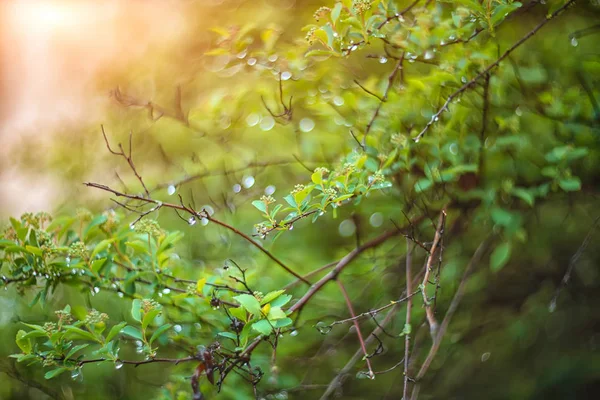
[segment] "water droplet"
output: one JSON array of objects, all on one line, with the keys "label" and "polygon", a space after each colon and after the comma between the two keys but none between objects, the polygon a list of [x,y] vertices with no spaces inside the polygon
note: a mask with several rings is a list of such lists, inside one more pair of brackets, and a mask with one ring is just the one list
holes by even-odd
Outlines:
[{"label": "water droplet", "polygon": [[370,224],[374,227],[380,227],[383,223],[383,214],[379,212],[375,212],[377,213],[373,213],[369,219]]},{"label": "water droplet", "polygon": [[467,83],[467,78],[464,76],[461,77],[461,82],[463,83]]},{"label": "water droplet", "polygon": [[490,358],[491,354],[490,352],[486,352],[484,353],[483,353],[481,357],[481,361],[484,362],[488,360]]},{"label": "water droplet", "polygon": [[333,103],[337,106],[342,106],[344,104],[344,100],[343,97],[339,96],[335,96],[333,100]]},{"label": "water droplet", "polygon": [[332,329],[332,327],[321,321],[317,323],[315,327],[319,332],[320,333],[324,335],[329,333]]},{"label": "water droplet", "polygon": [[290,332],[290,336],[295,337],[298,335],[298,331],[296,330],[294,330]]},{"label": "water droplet", "polygon": [[259,115],[255,113],[250,113],[246,118],[246,122],[249,127],[252,127],[256,125],[260,122],[260,117]]},{"label": "water droplet", "polygon": [[556,304],[556,299],[552,299],[551,303],[549,305],[548,309],[550,313],[552,313],[556,310],[557,302]]},{"label": "water droplet", "polygon": [[253,186],[255,182],[255,178],[252,176],[247,176],[243,178],[242,182],[243,186],[247,189],[252,187]]},{"label": "water droplet", "polygon": [[233,187],[233,191],[234,193],[238,193],[240,192],[242,188],[240,184],[234,184]]},{"label": "water droplet", "polygon": [[268,195],[272,195],[276,190],[276,187],[274,185],[270,185],[266,187],[264,191],[265,195],[270,196]]},{"label": "water droplet", "polygon": [[278,57],[276,54],[275,54],[268,56],[268,61],[273,62],[277,61]]},{"label": "water droplet", "polygon": [[300,125],[300,130],[303,132],[309,132],[313,130],[315,126],[315,124],[313,120],[309,118],[303,118],[300,122],[299,127]]},{"label": "water droplet", "polygon": [[219,121],[219,127],[224,130],[230,127],[231,125],[231,118],[230,118],[227,116],[223,116]]},{"label": "water droplet", "polygon": [[570,42],[573,47],[577,47],[578,45],[578,41],[576,37],[572,37]]},{"label": "water droplet", "polygon": [[358,49],[358,46],[357,45],[353,45],[350,49],[350,51],[354,51]]},{"label": "water droplet", "polygon": [[69,266],[70,266],[71,260],[71,258],[70,257],[66,257],[65,262],[66,260],[66,265]]},{"label": "water droplet", "polygon": [[243,50],[235,56],[239,59],[242,59],[246,57],[247,53],[247,49],[245,49]]},{"label": "water droplet", "polygon": [[434,57],[434,52],[430,50],[427,50],[424,55],[424,59],[427,60],[433,59]]},{"label": "water droplet", "polygon": [[135,224],[133,223],[132,222],[129,226],[130,230],[134,230],[135,228]]},{"label": "water droplet", "polygon": [[452,143],[449,147],[449,150],[451,154],[456,155],[458,154],[458,145],[456,143]]},{"label": "water droplet", "polygon": [[250,58],[247,60],[247,64],[250,66],[254,66],[255,65],[257,61],[256,58]]},{"label": "water droplet", "polygon": [[515,110],[515,114],[520,117],[520,115],[521,117],[523,113],[520,107],[517,107]]},{"label": "water droplet", "polygon": [[82,380],[83,377],[82,372],[80,368],[78,368],[73,370],[72,370],[71,374],[71,378],[74,380]]},{"label": "water droplet", "polygon": [[201,221],[201,225],[204,226],[208,225],[209,221],[210,220],[206,218],[202,218]]},{"label": "water droplet", "polygon": [[273,128],[275,124],[275,120],[270,116],[265,116],[260,123],[260,129],[264,131],[268,131],[272,129]]},{"label": "water droplet", "polygon": [[414,140],[415,143],[419,143],[421,137],[419,136],[417,136]]},{"label": "water droplet", "polygon": [[319,214],[319,216],[322,216],[326,213],[324,211],[320,211]]},{"label": "water droplet", "polygon": [[348,237],[353,235],[356,230],[356,227],[352,219],[346,219],[340,223],[338,230],[339,230],[339,234],[344,237]]},{"label": "water droplet", "polygon": [[291,72],[287,71],[284,71],[281,75],[281,79],[285,81],[290,79],[292,76]]},{"label": "water droplet", "polygon": [[117,370],[122,368],[124,364],[120,361],[117,360],[115,363],[115,369],[117,369]]},{"label": "water droplet", "polygon": [[388,60],[387,57],[383,56],[382,55],[379,59],[379,63],[383,64],[387,63]]},{"label": "water droplet", "polygon": [[100,288],[98,287],[94,287],[93,290],[96,294],[100,292]]},{"label": "water droplet", "polygon": [[172,291],[168,288],[164,288],[162,292],[165,294],[168,294]]},{"label": "water droplet", "polygon": [[123,298],[124,296],[125,295],[121,292],[119,292],[118,295],[118,297]]},{"label": "water droplet", "polygon": [[173,327],[174,331],[178,333],[182,331],[182,326],[178,324]]},{"label": "water droplet", "polygon": [[294,229],[294,226],[293,225],[289,225],[288,231],[289,229],[290,231]]},{"label": "water droplet", "polygon": [[196,218],[193,216],[188,219],[188,224],[191,226],[195,225],[197,222]]}]

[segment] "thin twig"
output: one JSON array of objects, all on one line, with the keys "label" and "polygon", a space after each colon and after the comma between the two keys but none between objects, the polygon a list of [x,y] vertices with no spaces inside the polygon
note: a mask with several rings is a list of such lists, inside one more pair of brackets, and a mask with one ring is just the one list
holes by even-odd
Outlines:
[{"label": "thin twig", "polygon": [[416,383],[412,393],[411,400],[417,400],[420,388],[420,382],[428,370],[434,357],[439,349],[442,340],[447,330],[448,326],[464,295],[466,284],[473,270],[487,249],[490,242],[489,237],[479,245],[466,268],[460,283],[447,311],[445,316],[441,323],[428,354],[415,378]]},{"label": "thin twig", "polygon": [[257,242],[247,235],[230,225],[213,217],[209,213],[204,210],[200,213],[182,203],[180,205],[171,203],[164,203],[150,198],[146,198],[141,196],[128,194],[120,192],[105,185],[89,182],[85,182],[84,185],[110,192],[119,197],[124,197],[129,199],[142,201],[150,204],[154,204],[158,207],[170,208],[188,213],[194,218],[198,217],[205,218],[209,221],[221,226],[229,230],[247,241],[266,255],[285,270],[308,285],[311,283],[295,272]]},{"label": "thin twig", "polygon": [[[386,232],[372,240],[361,245],[353,250],[341,259],[334,268],[334,269],[314,284],[311,287],[298,302],[297,302],[288,310],[291,312],[299,311],[321,288],[330,281],[335,279],[346,266],[350,264],[353,260],[366,250],[377,247],[391,238],[401,234],[401,230],[396,229],[396,230]],[[419,223],[425,216],[421,216],[411,222],[414,224]]]},{"label": "thin twig", "polygon": [[464,92],[475,85],[478,80],[487,75],[490,71],[496,67],[515,50],[539,31],[543,27],[575,2],[575,0],[570,0],[552,14],[539,23],[539,24],[523,37],[515,43],[507,50],[495,61],[478,74],[472,79],[466,83],[448,97],[440,109],[436,112],[418,135],[413,140],[418,143],[432,125],[439,120],[441,115],[447,110],[452,101]]},{"label": "thin twig", "polygon": [[[427,260],[425,264],[424,277],[421,286],[421,291],[425,307],[427,319],[429,324],[432,337],[435,337],[438,325],[436,320],[431,302],[427,295],[427,287],[432,268],[434,257],[440,246],[445,224],[446,212],[444,208],[440,213],[440,214],[432,246],[431,246]],[[439,251],[441,251],[440,247]]]},{"label": "thin twig", "polygon": [[370,361],[369,353],[368,352],[361,332],[359,323],[356,319],[356,316],[353,308],[352,303],[344,286],[342,282],[337,278],[337,283],[344,298],[349,312],[353,320],[354,325],[364,356],[367,366],[369,374],[369,379],[374,379],[374,375]]},{"label": "thin twig", "polygon": [[106,134],[103,125],[101,125],[101,129],[105,142],[106,146],[110,153],[118,156],[122,156],[126,160],[132,171],[138,180],[141,184],[147,197],[150,197],[150,194],[141,176],[138,172],[133,161],[132,156],[132,136],[133,134],[130,130],[129,139],[129,151],[126,155],[123,147],[121,143],[118,144],[120,151],[116,151],[111,148]]},{"label": "thin twig", "polygon": [[[411,332],[405,332],[405,341],[404,364],[404,370],[403,374],[404,378],[403,395],[402,399],[407,400],[408,398],[409,365],[410,359],[410,344]],[[407,237],[406,242],[407,247],[406,262],[406,293],[412,293],[412,254],[415,247]],[[409,328],[411,323],[412,301],[410,297],[407,302],[406,311],[405,326]]]},{"label": "thin twig", "polygon": [[388,96],[391,89],[396,76],[397,76],[398,71],[402,70],[403,66],[405,52],[403,52],[395,67],[391,73],[388,78],[388,83],[383,96],[380,101],[371,119],[366,127],[365,133],[362,140],[363,148],[366,146],[366,139],[375,121],[379,114],[384,102],[387,102]]},{"label": "thin twig", "polygon": [[568,283],[574,268],[577,262],[588,246],[594,233],[596,229],[600,223],[600,216],[597,217],[585,238],[583,242],[576,252],[571,258],[567,269],[562,279],[560,284],[555,293],[550,303],[550,310],[555,310],[558,298],[561,292]]}]

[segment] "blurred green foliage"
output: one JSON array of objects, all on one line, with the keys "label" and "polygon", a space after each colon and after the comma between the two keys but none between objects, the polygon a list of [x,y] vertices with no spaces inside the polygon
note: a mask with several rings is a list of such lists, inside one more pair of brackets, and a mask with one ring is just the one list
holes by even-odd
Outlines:
[{"label": "blurred green foliage", "polygon": [[[67,135],[54,138],[49,169],[62,173],[71,186],[58,210],[11,218],[0,242],[3,293],[0,300],[3,347],[1,398],[124,398],[192,399],[194,391],[221,398],[320,398],[324,394],[346,398],[402,398],[405,336],[412,338],[408,375],[415,378],[432,344],[425,310],[434,303],[438,322],[446,315],[469,261],[482,242],[491,243],[465,283],[465,295],[424,378],[408,386],[420,388],[420,398],[592,398],[600,383],[597,237],[600,115],[599,62],[596,40],[597,3],[581,2],[562,11],[567,1],[345,1],[337,2],[226,2],[212,6],[191,2],[185,8],[190,21],[202,14],[214,17],[212,31],[200,20],[177,44],[151,50],[152,70],[144,63],[107,71],[98,89],[111,91],[113,102],[105,111],[106,144],[101,134],[87,135],[78,145]],[[315,284],[341,260],[359,250],[357,257],[335,278],[344,284],[357,315],[388,305],[404,296],[407,247],[402,236],[392,234],[375,247],[364,243],[400,228],[414,246],[412,273],[422,270],[436,233],[443,235],[439,263],[414,298],[410,324],[406,324],[406,304],[358,319],[376,372],[375,380],[365,379],[366,366],[353,323],[336,323],[351,316],[343,296],[333,282],[316,289],[295,278],[285,268]],[[26,168],[37,168],[35,150],[26,145],[14,158]],[[374,339],[368,334],[386,319],[385,332]],[[442,208],[447,213],[443,233],[435,225]],[[121,157],[104,149],[124,142]],[[357,350],[359,358],[338,375]],[[100,183],[81,191],[81,181]],[[293,306],[309,296],[300,313]]]}]

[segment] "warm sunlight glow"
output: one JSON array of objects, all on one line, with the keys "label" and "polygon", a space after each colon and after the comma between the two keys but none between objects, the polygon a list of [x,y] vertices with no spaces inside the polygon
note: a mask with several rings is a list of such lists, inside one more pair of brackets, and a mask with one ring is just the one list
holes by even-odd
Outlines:
[{"label": "warm sunlight glow", "polygon": [[12,4],[13,20],[22,26],[26,26],[30,29],[38,31],[56,31],[76,24],[86,11],[75,3],[65,3],[49,1],[26,1],[24,2],[15,2]]}]

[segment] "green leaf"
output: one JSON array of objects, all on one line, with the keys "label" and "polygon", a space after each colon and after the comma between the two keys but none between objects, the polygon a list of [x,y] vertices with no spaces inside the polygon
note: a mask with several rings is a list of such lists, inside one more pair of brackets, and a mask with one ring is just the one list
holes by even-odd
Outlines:
[{"label": "green leaf", "polygon": [[511,255],[511,242],[504,242],[497,246],[492,253],[490,257],[490,267],[493,272],[497,272],[503,268],[509,260]]},{"label": "green leaf", "polygon": [[275,328],[280,328],[292,325],[293,322],[292,319],[286,317],[286,318],[281,319],[277,320],[272,323]]},{"label": "green leaf", "polygon": [[74,326],[68,326],[70,327],[66,328],[66,333],[69,338],[76,338],[94,341],[94,342],[98,342],[98,338],[97,338],[90,332],[79,328]]},{"label": "green leaf", "polygon": [[267,293],[260,302],[261,306],[266,304],[269,303],[277,298],[286,291],[284,290],[278,290]]},{"label": "green leaf", "polygon": [[267,212],[267,206],[265,202],[261,200],[254,200],[253,202],[252,200],[252,205],[260,211],[266,214]]},{"label": "green leaf", "polygon": [[47,333],[33,330],[35,331],[26,332],[28,333],[22,338],[24,339],[40,337],[47,337],[48,335]]},{"label": "green leaf", "polygon": [[559,187],[565,191],[579,191],[581,188],[581,182],[579,178],[577,177],[568,177],[570,178],[561,179],[559,182]]},{"label": "green leaf", "polygon": [[271,301],[271,307],[282,307],[286,304],[292,299],[292,295],[287,294],[283,294],[276,298],[275,300]]},{"label": "green leaf", "polygon": [[98,243],[94,248],[94,249],[91,254],[90,259],[94,259],[97,254],[107,249],[110,245],[115,239],[111,238],[112,239],[105,239]]},{"label": "green leaf", "polygon": [[108,218],[106,215],[99,215],[93,219],[87,227],[84,233],[84,240],[87,240],[88,236],[92,231],[94,228],[106,222]]},{"label": "green leaf", "polygon": [[172,325],[170,324],[165,324],[160,327],[156,329],[156,330],[151,337],[149,341],[150,344],[152,344],[155,340],[159,338],[161,334],[162,334],[166,331],[172,327]]},{"label": "green leaf", "polygon": [[142,333],[139,329],[132,326],[127,326],[122,329],[122,333],[139,340],[144,340]]},{"label": "green leaf", "polygon": [[283,206],[282,204],[279,204],[274,207],[274,208],[270,213],[270,217],[273,219],[275,219],[276,216],[279,211]]},{"label": "green leaf", "polygon": [[262,319],[252,324],[252,329],[258,332],[263,335],[267,336],[271,334],[272,332],[272,327],[268,320],[264,319]]},{"label": "green leaf", "polygon": [[134,299],[132,302],[131,314],[132,314],[133,319],[139,322],[141,322],[141,300],[139,299]]},{"label": "green leaf", "polygon": [[493,221],[497,224],[502,226],[507,227],[511,225],[513,221],[513,217],[514,217],[512,213],[504,209],[498,207],[494,207],[491,211],[490,215],[491,215]]},{"label": "green leaf", "polygon": [[31,353],[32,348],[32,344],[30,338],[25,336],[28,334],[24,330],[20,330],[17,332],[16,339],[16,343],[21,350],[22,352],[27,354]]},{"label": "green leaf", "polygon": [[146,242],[136,241],[129,241],[125,242],[126,246],[130,247],[135,251],[139,253],[145,254],[149,254],[148,244]]},{"label": "green leaf", "polygon": [[268,319],[271,320],[276,320],[286,318],[286,315],[284,311],[279,307],[271,307],[268,314]]},{"label": "green leaf", "polygon": [[196,292],[200,294],[202,294],[202,292],[205,286],[207,281],[206,277],[202,277],[204,278],[199,279],[196,284]]},{"label": "green leaf", "polygon": [[339,56],[334,52],[330,50],[315,49],[317,50],[311,50],[306,53],[305,56],[306,57],[327,56]]},{"label": "green leaf", "polygon": [[530,206],[533,207],[535,201],[535,197],[533,193],[526,189],[516,187],[512,189],[512,194],[517,197],[518,197],[524,201]]},{"label": "green leaf", "polygon": [[142,325],[142,329],[146,329],[154,320],[160,313],[162,311],[159,309],[153,309],[146,313],[145,313],[143,318]]},{"label": "green leaf", "polygon": [[236,334],[229,332],[219,332],[218,335],[224,337],[231,339],[235,341],[237,341],[237,337],[238,338]]},{"label": "green leaf", "polygon": [[335,37],[334,38],[334,33],[332,27],[328,22],[326,25],[321,28],[326,34],[327,36],[327,45],[330,47],[328,48],[333,48],[333,44]]},{"label": "green leaf", "polygon": [[259,301],[253,296],[248,294],[242,294],[234,297],[234,300],[240,303],[241,306],[245,309],[251,314],[256,315],[261,315],[261,309]]},{"label": "green leaf", "polygon": [[322,173],[320,172],[314,172],[311,176],[311,178],[312,182],[316,184],[320,184],[323,182]]},{"label": "green leaf", "polygon": [[37,331],[42,332],[45,334],[46,334],[46,332],[44,328],[42,326],[38,325],[30,324],[22,322],[22,324],[28,327]]},{"label": "green leaf", "polygon": [[25,247],[28,252],[41,257],[43,254],[42,250],[39,248],[34,246],[26,245]]},{"label": "green leaf", "polygon": [[336,23],[340,15],[342,8],[342,4],[341,2],[337,2],[331,12],[331,18],[334,24]]},{"label": "green leaf", "polygon": [[159,249],[158,250],[159,253],[164,251],[171,247],[176,243],[181,240],[184,236],[183,232],[175,231],[170,233],[161,240]]},{"label": "green leaf", "polygon": [[295,209],[297,208],[297,204],[293,196],[291,194],[286,196],[285,195],[284,199],[289,205]]},{"label": "green leaf", "polygon": [[411,324],[406,323],[403,328],[401,335],[410,335],[412,331],[412,327]]},{"label": "green leaf", "polygon": [[425,191],[430,188],[433,184],[434,183],[430,180],[426,178],[420,178],[415,184],[415,191],[416,193],[420,193]]},{"label": "green leaf", "polygon": [[107,259],[106,258],[102,258],[100,259],[94,260],[90,265],[91,270],[97,274],[98,274],[101,269],[105,263]]},{"label": "green leaf", "polygon": [[85,348],[90,345],[87,343],[85,344],[78,345],[73,347],[65,357],[66,360],[70,358],[77,352]]},{"label": "green leaf", "polygon": [[63,367],[59,367],[61,368],[58,368],[48,371],[44,376],[45,379],[51,379],[58,376],[59,375],[68,370],[68,368]]},{"label": "green leaf", "polygon": [[114,337],[120,333],[127,324],[126,322],[122,322],[112,327],[105,339],[107,343],[108,342],[111,341]]}]

